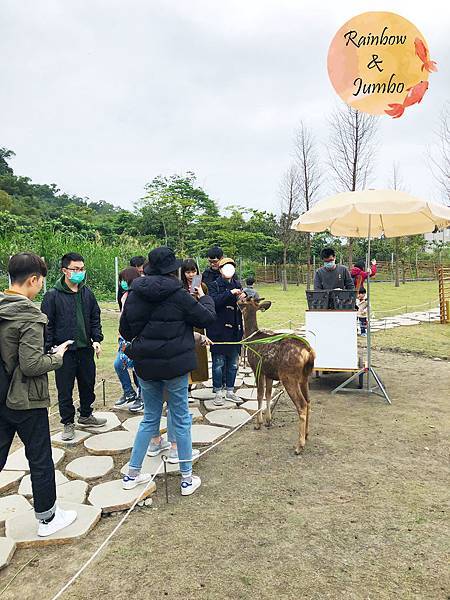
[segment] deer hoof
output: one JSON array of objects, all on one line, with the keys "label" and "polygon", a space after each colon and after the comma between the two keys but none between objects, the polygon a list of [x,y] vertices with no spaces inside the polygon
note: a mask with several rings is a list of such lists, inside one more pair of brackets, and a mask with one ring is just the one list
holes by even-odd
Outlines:
[{"label": "deer hoof", "polygon": [[269,421],[265,421],[265,427],[270,428],[272,426],[272,422],[271,420]]},{"label": "deer hoof", "polygon": [[303,450],[304,450],[304,446],[299,446],[295,448],[295,454],[298,455],[302,454]]},{"label": "deer hoof", "polygon": [[256,430],[260,430],[261,426],[261,424],[257,422],[254,425],[254,429]]}]

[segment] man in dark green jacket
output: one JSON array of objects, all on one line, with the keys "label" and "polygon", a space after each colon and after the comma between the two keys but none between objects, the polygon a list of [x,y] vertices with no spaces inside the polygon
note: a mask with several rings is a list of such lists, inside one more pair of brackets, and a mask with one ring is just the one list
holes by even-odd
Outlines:
[{"label": "man in dark green jacket", "polygon": [[51,355],[44,354],[44,329],[48,319],[32,301],[42,288],[43,280],[47,273],[47,267],[41,258],[31,253],[20,253],[10,259],[8,269],[11,283],[9,289],[0,294],[0,352],[9,385],[6,398],[0,398],[0,472],[5,465],[13,439],[17,433],[24,445],[30,469],[35,515],[39,522],[38,536],[48,536],[71,524],[77,517],[76,511],[63,511],[56,505],[56,489],[47,408],[50,402],[47,373],[61,367],[68,343],[61,344]]},{"label": "man in dark green jacket", "polygon": [[61,438],[67,442],[75,437],[75,409],[73,401],[73,392],[75,381],[77,381],[80,403],[78,425],[82,427],[99,427],[106,423],[106,419],[97,417],[93,413],[96,368],[94,358],[94,351],[99,357],[101,350],[100,344],[103,339],[100,317],[100,309],[94,294],[85,283],[85,267],[84,258],[76,253],[68,253],[62,257],[61,264],[63,275],[53,288],[45,294],[41,308],[48,318],[46,345],[47,350],[70,338],[74,342],[64,357],[63,366],[55,375],[61,421],[65,427]]}]

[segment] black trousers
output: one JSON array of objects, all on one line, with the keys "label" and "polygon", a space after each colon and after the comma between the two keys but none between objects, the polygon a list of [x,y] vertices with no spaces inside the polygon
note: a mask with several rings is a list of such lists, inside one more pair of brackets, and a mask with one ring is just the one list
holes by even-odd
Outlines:
[{"label": "black trousers", "polygon": [[50,518],[53,513],[56,500],[55,471],[52,455],[48,417],[48,410],[44,408],[25,410],[11,410],[4,404],[0,404],[0,471],[3,471],[14,436],[16,432],[24,445],[26,457],[29,463],[34,503],[34,508],[37,518],[44,519]]},{"label": "black trousers", "polygon": [[84,348],[65,352],[64,357],[63,366],[55,371],[55,377],[58,394],[58,400],[61,419],[61,423],[65,424],[70,423],[74,423],[75,415],[75,408],[73,402],[73,392],[75,381],[77,381],[79,394],[80,404],[79,412],[81,417],[89,417],[93,411],[92,406],[95,401],[95,395],[94,391],[96,374],[96,368],[94,358],[94,352],[93,348]]}]

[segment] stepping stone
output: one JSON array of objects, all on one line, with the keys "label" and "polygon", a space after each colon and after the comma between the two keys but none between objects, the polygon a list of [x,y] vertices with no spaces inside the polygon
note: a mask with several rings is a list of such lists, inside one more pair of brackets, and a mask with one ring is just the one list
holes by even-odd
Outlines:
[{"label": "stepping stone", "polygon": [[213,387],[213,383],[211,379],[208,380],[200,383],[198,383],[196,384],[195,389],[211,388]]},{"label": "stepping stone", "polygon": [[[93,433],[100,434],[104,433],[109,432],[119,427],[121,423],[119,419],[115,413],[110,411],[105,412],[98,412],[92,413],[97,417],[102,418],[106,418],[107,422],[103,426],[99,427],[82,427],[81,430]],[[78,423],[76,427],[80,427]]]},{"label": "stepping stone", "polygon": [[[124,427],[128,431],[135,435],[137,433],[139,425],[142,420],[143,416],[132,417],[127,419],[122,423],[122,427]],[[161,417],[160,428],[160,432],[164,434],[167,430],[167,417]]]},{"label": "stepping stone", "polygon": [[215,395],[212,390],[213,389],[206,388],[202,388],[204,389],[192,390],[191,392],[191,396],[193,399],[202,400],[206,400],[213,399]]},{"label": "stepping stone", "polygon": [[[9,455],[4,468],[5,470],[20,471],[25,471],[27,474],[29,471],[29,465],[25,455],[24,449],[23,447],[15,452]],[[55,467],[55,469],[64,457],[65,453],[62,449],[56,448],[52,448],[52,456]]]},{"label": "stepping stone", "polygon": [[95,480],[108,474],[114,469],[114,460],[109,456],[84,456],[71,461],[66,467],[66,474],[70,477],[87,481]]},{"label": "stepping stone", "polygon": [[131,490],[124,490],[122,487],[122,479],[119,479],[99,484],[93,487],[88,498],[89,503],[100,509],[104,513],[109,513],[129,509],[137,499],[143,500],[149,497],[156,489],[156,485],[153,481],[147,488],[143,485],[138,486]]},{"label": "stepping stone", "polygon": [[0,570],[7,566],[10,562],[15,552],[16,548],[16,543],[11,538],[7,538],[1,537],[0,540]]},{"label": "stepping stone", "polygon": [[205,419],[203,415],[197,407],[189,407],[189,411],[192,417],[192,422],[195,423],[201,422]]},{"label": "stepping stone", "polygon": [[92,435],[92,433],[85,431],[75,429],[75,435],[74,439],[67,441],[61,439],[62,431],[56,434],[51,437],[51,443],[55,446],[62,448],[64,448],[79,445],[86,439]]},{"label": "stepping stone", "polygon": [[220,406],[216,406],[213,402],[212,400],[207,400],[204,402],[204,406],[207,411],[214,411],[224,409],[235,409],[236,407],[236,403],[226,400],[224,405]]},{"label": "stepping stone", "polygon": [[252,375],[244,377],[244,384],[249,387],[255,387],[256,385],[255,377]]},{"label": "stepping stone", "polygon": [[249,413],[245,410],[237,409],[235,410],[226,410],[214,411],[206,415],[207,421],[213,425],[224,427],[232,428],[236,427],[240,425],[249,418]]},{"label": "stepping stone", "polygon": [[16,485],[22,478],[25,474],[25,471],[0,471],[0,493],[6,492]]},{"label": "stepping stone", "polygon": [[189,406],[190,408],[193,407],[199,408],[200,406],[200,400],[189,397],[188,400]]},{"label": "stepping stone", "polygon": [[244,400],[252,400],[257,399],[257,389],[255,388],[240,388],[236,393],[237,396]]},{"label": "stepping stone", "polygon": [[[155,457],[150,457],[146,455],[142,467],[142,473],[149,473],[153,475],[157,472],[162,462],[161,456],[163,455],[168,456],[168,450],[160,455]],[[166,462],[167,469],[167,473],[179,473],[179,465]],[[121,474],[127,474],[129,466],[129,461],[121,469]],[[165,468],[161,467],[161,471],[159,471],[157,477],[164,475],[164,469]]]},{"label": "stepping stone", "polygon": [[[258,401],[256,400],[251,400],[247,401],[241,405],[241,408],[245,410],[250,414],[254,414],[258,409]],[[265,399],[262,404],[262,407],[265,412],[266,404]]]},{"label": "stepping stone", "polygon": [[252,369],[250,366],[246,366],[246,367],[241,366],[240,368],[239,366],[239,373],[242,374],[248,375],[253,373]]},{"label": "stepping stone", "polygon": [[226,434],[226,430],[222,427],[217,427],[209,425],[193,425],[191,430],[192,438],[192,442],[193,446],[204,446],[209,445],[213,443],[222,437]]},{"label": "stepping stone", "polygon": [[99,434],[91,437],[84,441],[84,445],[88,452],[95,455],[112,455],[121,453],[131,449],[134,443],[135,435],[128,431],[111,431],[111,432]]},{"label": "stepping stone", "polygon": [[6,520],[13,517],[27,512],[32,509],[31,504],[22,496],[18,494],[14,494],[0,498],[0,526],[3,526]]},{"label": "stepping stone", "polygon": [[[31,483],[31,477],[28,473],[22,480],[18,489],[18,493],[26,497],[31,497],[33,493]],[[57,486],[61,484],[69,481],[61,471],[55,469],[55,480]]]},{"label": "stepping stone", "polygon": [[86,499],[88,489],[88,485],[86,481],[78,480],[72,480],[57,486],[57,498],[61,501],[66,501],[75,503],[80,504],[84,504]]},{"label": "stepping stone", "polygon": [[235,382],[235,388],[238,388],[242,386],[244,381],[244,378],[242,377],[236,377]]},{"label": "stepping stone", "polygon": [[77,513],[77,519],[69,526],[47,537],[43,538],[37,536],[37,521],[34,515],[34,510],[7,520],[5,526],[6,536],[12,538],[16,543],[18,548],[22,548],[44,546],[58,544],[66,544],[78,539],[85,537],[93,528],[99,520],[101,516],[101,510],[97,507],[63,501],[59,504],[63,510],[75,510]]}]

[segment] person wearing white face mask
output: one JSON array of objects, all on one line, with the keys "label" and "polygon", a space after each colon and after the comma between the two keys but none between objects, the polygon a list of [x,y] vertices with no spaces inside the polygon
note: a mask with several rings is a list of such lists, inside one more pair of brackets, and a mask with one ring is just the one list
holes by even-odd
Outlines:
[{"label": "person wearing white face mask", "polygon": [[[213,402],[216,406],[224,406],[226,399],[237,403],[241,402],[234,392],[234,387],[236,378],[241,347],[239,343],[223,345],[219,342],[241,342],[243,335],[243,326],[241,312],[237,304],[238,300],[245,295],[240,282],[235,275],[235,261],[230,258],[222,258],[219,263],[220,277],[209,286],[209,294],[215,303],[217,319],[207,330],[207,337],[215,343],[211,346],[212,362],[213,388],[215,395]],[[222,388],[225,379],[225,389]]]},{"label": "person wearing white face mask", "polygon": [[323,261],[323,266],[316,270],[314,281],[314,290],[331,290],[336,289],[351,290],[355,289],[354,283],[351,277],[349,270],[345,266],[336,264],[336,254],[334,248],[328,247],[321,250],[321,257]]}]

